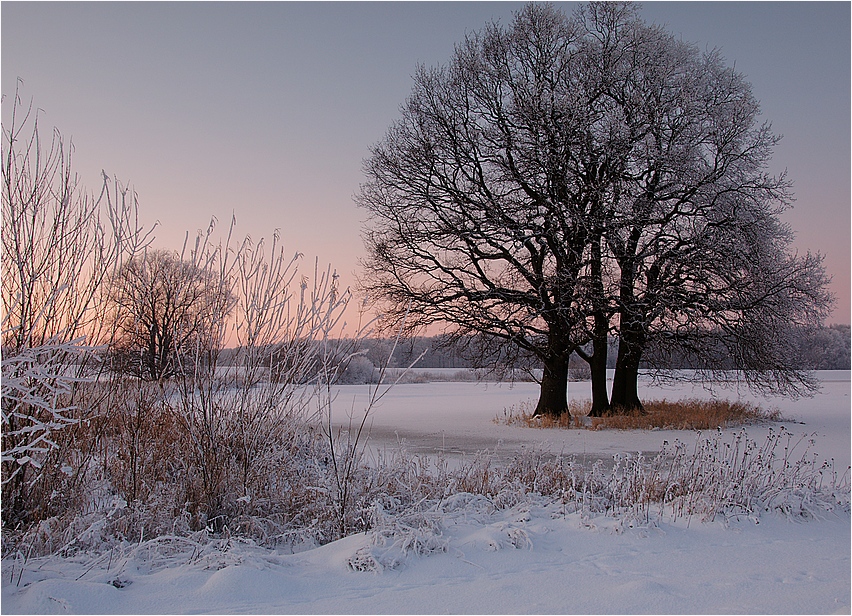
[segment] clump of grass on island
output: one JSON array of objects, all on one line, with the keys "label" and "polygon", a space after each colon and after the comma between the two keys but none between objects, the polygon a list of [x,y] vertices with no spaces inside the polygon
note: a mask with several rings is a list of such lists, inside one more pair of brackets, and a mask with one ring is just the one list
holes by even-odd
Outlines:
[{"label": "clump of grass on island", "polygon": [[784,421],[779,409],[764,409],[757,405],[742,401],[685,399],[674,401],[663,399],[646,401],[643,410],[633,410],[626,413],[619,413],[612,410],[600,417],[590,417],[591,400],[571,400],[566,411],[558,417],[535,414],[534,402],[523,402],[503,410],[502,414],[495,419],[496,423],[545,429],[552,428],[572,428],[598,430],[605,429],[651,429],[682,430],[706,430],[721,427],[726,428],[759,423]]}]

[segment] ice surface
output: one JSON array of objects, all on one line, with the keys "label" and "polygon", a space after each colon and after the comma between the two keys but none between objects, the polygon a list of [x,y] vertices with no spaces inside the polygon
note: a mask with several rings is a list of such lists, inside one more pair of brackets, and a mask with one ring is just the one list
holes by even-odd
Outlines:
[{"label": "ice surface", "polygon": [[[501,425],[493,421],[504,409],[520,403],[538,400],[538,385],[534,383],[455,383],[399,384],[391,389],[369,415],[370,442],[373,447],[394,447],[403,439],[414,453],[434,453],[442,451],[449,455],[471,455],[486,448],[509,454],[521,446],[547,448],[554,453],[586,455],[593,459],[622,452],[658,452],[663,440],[691,442],[696,438],[693,431],[641,431],[539,430],[522,427]],[[715,383],[711,392],[697,385],[681,384],[663,387],[652,384],[649,380],[640,381],[640,397],[647,399],[719,398],[739,399],[761,405],[765,409],[777,407],[788,421],[784,425],[795,434],[816,433],[819,453],[827,458],[834,457],[838,468],[850,465],[850,371],[823,371],[816,374],[821,379],[821,390],[816,396],[797,400],[779,397],[764,397]],[[358,424],[368,398],[368,385],[338,387],[333,421],[340,426],[347,426],[351,415]],[[589,398],[589,383],[569,383],[569,399]],[[749,436],[761,442],[767,433],[766,426],[748,426]]]}]

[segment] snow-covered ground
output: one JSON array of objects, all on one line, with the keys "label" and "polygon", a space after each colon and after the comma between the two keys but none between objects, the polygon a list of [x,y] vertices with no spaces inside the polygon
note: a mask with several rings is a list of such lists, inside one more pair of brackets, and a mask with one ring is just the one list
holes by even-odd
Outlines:
[{"label": "snow-covered ground", "polygon": [[[2,572],[2,613],[850,613],[850,515],[843,510],[825,511],[816,519],[789,518],[779,514],[704,523],[698,520],[659,518],[646,523],[562,511],[560,506],[531,496],[510,509],[497,510],[483,497],[451,497],[420,531],[392,536],[358,535],[294,555],[263,549],[234,540],[203,544],[175,538],[128,547],[93,560],[89,557],[29,559],[24,569],[5,561]],[[389,392],[369,416],[371,448],[391,447],[403,440],[411,451],[444,454],[458,459],[484,448],[510,453],[523,446],[595,458],[619,452],[658,452],[663,440],[694,441],[693,433],[660,431],[546,431],[500,425],[492,421],[502,409],[535,398],[535,384],[436,383],[398,386]],[[793,435],[813,435],[820,458],[833,458],[841,474],[850,462],[850,372],[822,373],[823,389],[815,398],[801,400],[742,398],[780,408]],[[366,398],[366,386],[342,386],[335,404],[335,422],[346,423],[353,409],[356,420]],[[704,390],[683,385],[661,391],[645,383],[640,395],[656,398],[708,397]],[[751,437],[762,442],[767,426],[748,427]],[[571,384],[571,395],[587,397],[587,384]],[[715,391],[719,397],[737,397],[734,391]]]}]

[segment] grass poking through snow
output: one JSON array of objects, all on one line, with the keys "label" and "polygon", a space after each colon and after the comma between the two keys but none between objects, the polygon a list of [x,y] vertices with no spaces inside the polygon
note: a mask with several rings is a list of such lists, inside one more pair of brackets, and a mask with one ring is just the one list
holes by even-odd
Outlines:
[{"label": "grass poking through snow", "polygon": [[590,417],[591,401],[570,400],[567,411],[558,417],[536,415],[534,402],[521,403],[506,409],[495,419],[497,423],[538,428],[625,429],[647,429],[702,430],[731,427],[759,423],[784,421],[778,409],[766,410],[756,405],[740,401],[685,399],[674,401],[662,400],[646,401],[644,410],[625,413],[610,412],[601,417]]}]

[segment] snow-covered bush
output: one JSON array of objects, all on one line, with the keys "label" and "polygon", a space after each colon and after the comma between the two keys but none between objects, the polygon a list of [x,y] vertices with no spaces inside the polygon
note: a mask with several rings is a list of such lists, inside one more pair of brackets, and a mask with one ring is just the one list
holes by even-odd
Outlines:
[{"label": "snow-covered bush", "polygon": [[5,353],[2,362],[2,406],[3,440],[2,461],[7,472],[2,479],[4,484],[11,481],[28,466],[37,473],[44,465],[46,454],[59,446],[55,441],[58,432],[80,421],[73,412],[77,409],[69,405],[72,386],[78,379],[74,377],[64,360],[83,350],[80,346],[80,340],[65,342],[54,338],[37,347],[24,347],[17,353],[10,356]]},{"label": "snow-covered bush", "polygon": [[39,112],[24,104],[16,90],[7,123],[3,124],[2,199],[2,376],[2,484],[4,532],[9,524],[31,525],[76,502],[69,490],[79,486],[90,461],[90,449],[75,447],[70,432],[106,407],[81,398],[93,392],[83,385],[95,383],[102,368],[95,350],[113,336],[102,300],[104,282],[124,261],[143,249],[150,235],[138,226],[136,197],[133,191],[104,175],[99,195],[90,194],[80,187],[72,168],[72,147],[55,128],[49,141],[39,129]]},{"label": "snow-covered bush", "polygon": [[564,458],[531,451],[515,457],[505,468],[497,485],[516,486],[516,492],[542,494],[559,499],[573,510],[638,520],[697,518],[703,521],[734,516],[758,517],[765,512],[778,512],[791,516],[816,517],[838,508],[849,511],[849,470],[839,474],[831,461],[821,461],[813,451],[814,440],[812,434],[796,438],[782,426],[777,429],[771,428],[763,444],[751,439],[743,429],[728,437],[720,429],[707,436],[699,433],[692,448],[677,440],[673,445],[666,442],[660,452],[650,459],[641,454],[616,454],[610,466],[598,459],[589,470],[572,458]]},{"label": "snow-covered bush", "polygon": [[367,358],[361,355],[355,355],[348,363],[343,371],[339,380],[340,384],[375,384],[377,377],[377,370],[371,361]]},{"label": "snow-covered bush", "polygon": [[[290,532],[291,518],[311,515],[313,490],[328,490],[314,473],[319,461],[334,457],[327,451],[314,451],[331,445],[323,443],[315,424],[324,407],[318,398],[339,376],[348,361],[357,355],[357,345],[368,325],[358,326],[351,335],[345,335],[344,315],[352,297],[348,289],[341,289],[337,273],[314,266],[311,277],[300,272],[301,253],[285,253],[277,231],[269,243],[247,239],[233,244],[234,220],[223,241],[215,240],[216,220],[189,246],[185,246],[180,257],[193,271],[202,272],[209,293],[208,320],[196,333],[197,344],[174,356],[179,363],[170,380],[159,379],[158,413],[140,412],[141,407],[151,404],[152,393],[136,397],[128,426],[138,426],[137,418],[167,417],[178,440],[161,444],[169,460],[174,445],[179,442],[181,463],[174,463],[175,506],[189,513],[192,529],[209,528],[219,531],[236,526],[271,537]],[[310,532],[325,540],[326,530],[315,526]],[[137,501],[135,487],[126,495],[135,508]],[[158,486],[159,474],[145,480]],[[136,487],[138,479],[120,483]],[[148,464],[152,473],[157,464]]]}]

